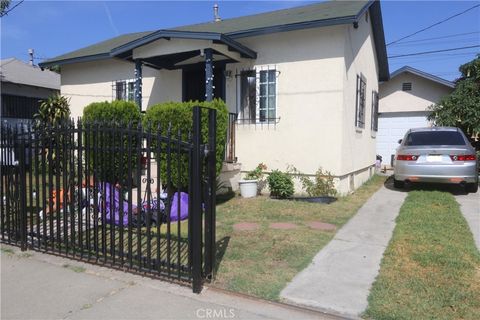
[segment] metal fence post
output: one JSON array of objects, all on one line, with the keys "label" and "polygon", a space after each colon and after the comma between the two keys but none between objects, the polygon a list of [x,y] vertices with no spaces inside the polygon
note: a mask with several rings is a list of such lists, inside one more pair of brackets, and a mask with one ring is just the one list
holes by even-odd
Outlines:
[{"label": "metal fence post", "polygon": [[20,186],[19,195],[20,214],[19,216],[20,230],[21,251],[26,251],[27,249],[27,200],[26,196],[27,192],[26,181],[26,163],[25,154],[26,150],[24,137],[20,138],[19,155],[19,163],[20,179],[19,188]]},{"label": "metal fence post", "polygon": [[201,167],[201,110],[198,106],[193,108],[193,135],[192,170],[191,201],[191,206],[190,210],[192,226],[191,230],[192,262],[193,293],[200,293],[202,288],[202,232],[201,227],[202,222],[201,217],[202,212],[201,193],[202,176]]},{"label": "metal fence post", "polygon": [[212,279],[215,263],[216,244],[215,231],[216,183],[216,109],[210,109],[208,115],[208,146],[207,169],[207,175],[206,197],[205,201],[206,205],[205,230],[205,274],[208,279]]}]

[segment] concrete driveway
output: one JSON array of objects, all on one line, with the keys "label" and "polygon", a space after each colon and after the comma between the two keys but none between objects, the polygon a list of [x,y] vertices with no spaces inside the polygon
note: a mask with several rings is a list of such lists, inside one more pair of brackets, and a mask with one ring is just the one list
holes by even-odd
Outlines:
[{"label": "concrete driveway", "polygon": [[351,318],[359,317],[366,308],[368,304],[367,300],[371,286],[378,274],[382,257],[392,235],[395,225],[395,220],[408,192],[400,192],[384,186],[363,205],[354,217],[338,231],[333,240],[322,249],[314,258],[311,264],[294,278],[281,293],[281,297],[286,301],[323,309],[338,313]]},{"label": "concrete driveway", "polygon": [[459,194],[455,195],[456,201],[460,204],[460,208],[463,215],[467,221],[471,230],[477,247],[480,252],[480,190],[476,193],[464,194]]}]

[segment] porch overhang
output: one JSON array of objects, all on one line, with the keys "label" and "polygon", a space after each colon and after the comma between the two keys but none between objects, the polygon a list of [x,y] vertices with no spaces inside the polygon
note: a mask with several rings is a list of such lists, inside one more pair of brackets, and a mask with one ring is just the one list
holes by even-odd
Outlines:
[{"label": "porch overhang", "polygon": [[[234,52],[238,54],[242,58],[256,59],[257,53],[251,49],[225,35],[220,33],[206,32],[172,31],[174,30],[160,30],[111,50],[110,55],[112,57],[127,59],[133,59],[134,53],[134,49],[140,48],[158,40],[163,39],[168,41],[172,39],[177,39],[200,40],[207,41],[217,46],[211,48],[217,51],[223,51],[225,50],[219,50],[220,47],[225,47],[227,51]],[[225,52],[220,53],[225,54]]]}]

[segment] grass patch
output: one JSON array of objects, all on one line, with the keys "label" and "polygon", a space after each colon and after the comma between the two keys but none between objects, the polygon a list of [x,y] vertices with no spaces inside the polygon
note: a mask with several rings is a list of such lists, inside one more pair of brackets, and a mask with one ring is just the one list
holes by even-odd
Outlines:
[{"label": "grass patch", "polygon": [[86,269],[84,267],[67,264],[64,264],[63,267],[67,269],[71,270],[77,273],[82,273],[86,271]]},{"label": "grass patch", "polygon": [[4,247],[2,246],[0,249],[1,252],[9,255],[14,255],[15,253],[13,249]]},{"label": "grass patch", "polygon": [[477,319],[480,314],[480,255],[475,246],[473,237],[456,201],[450,193],[435,191],[411,191],[400,211],[395,231],[382,261],[380,272],[372,288],[369,298],[369,306],[365,313],[365,317],[377,319]]},{"label": "grass patch", "polygon": [[[310,263],[315,254],[333,238],[335,232],[314,230],[308,227],[307,223],[313,221],[320,221],[336,225],[337,229],[350,219],[365,202],[386,181],[383,177],[375,176],[353,194],[339,199],[335,202],[329,205],[283,200],[275,200],[264,197],[245,199],[238,197],[233,198],[217,206],[217,265],[218,269],[214,285],[226,289],[272,300],[278,300],[280,292],[293,277]],[[242,222],[252,222],[260,224],[260,229],[253,231],[234,231],[233,225]],[[276,230],[268,228],[269,224],[275,222],[289,222],[297,224],[298,228],[290,230]]]}]

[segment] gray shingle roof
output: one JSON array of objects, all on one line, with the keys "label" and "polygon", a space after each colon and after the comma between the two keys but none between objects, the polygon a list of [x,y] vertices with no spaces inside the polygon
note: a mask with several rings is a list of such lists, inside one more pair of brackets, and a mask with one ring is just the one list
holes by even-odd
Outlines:
[{"label": "gray shingle roof", "polygon": [[331,1],[269,12],[247,16],[223,20],[219,22],[210,22],[174,28],[173,30],[201,32],[217,32],[232,35],[249,30],[309,22],[335,19],[351,17],[354,17],[367,5],[368,1],[363,0],[361,1]]},{"label": "gray shingle roof", "polygon": [[14,58],[10,58],[8,59],[0,60],[0,78],[1,82],[8,82],[46,88],[60,90],[60,75],[54,72],[47,70],[42,71],[39,67],[29,65],[29,64]]},{"label": "gray shingle roof", "polygon": [[148,30],[147,32],[143,32],[131,33],[119,36],[91,45],[87,47],[64,54],[51,59],[46,60],[41,63],[41,65],[59,61],[91,56],[108,55],[111,50],[115,48],[133,41],[143,37],[153,32]]}]

